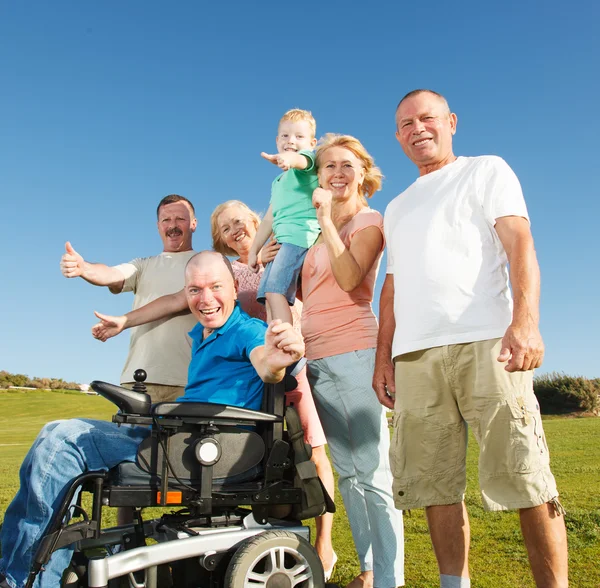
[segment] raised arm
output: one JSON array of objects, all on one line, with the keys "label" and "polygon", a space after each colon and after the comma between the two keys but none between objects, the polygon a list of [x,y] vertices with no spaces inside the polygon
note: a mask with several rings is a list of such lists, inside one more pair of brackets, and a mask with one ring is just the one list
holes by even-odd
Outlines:
[{"label": "raised arm", "polygon": [[529,223],[524,217],[508,216],[496,219],[495,229],[506,252],[509,264],[509,274],[514,303],[512,321],[502,340],[502,349],[497,361],[504,362],[509,360],[505,368],[508,372],[525,371],[539,367],[542,363],[544,355],[544,345],[539,329],[540,273]]},{"label": "raised arm", "polygon": [[97,339],[104,341],[117,335],[125,329],[137,326],[172,316],[189,310],[184,289],[174,294],[165,295],[139,308],[121,316],[112,316],[95,313],[101,321],[92,327],[92,335]]},{"label": "raised arm", "polygon": [[257,272],[259,271],[258,256],[259,252],[269,238],[272,232],[273,218],[272,208],[270,205],[258,229],[250,249],[248,259],[248,265],[252,271]]},{"label": "raised arm", "polygon": [[283,170],[286,171],[293,168],[303,170],[307,168],[312,164],[308,157],[300,153],[292,152],[287,152],[275,154],[268,154],[262,151],[260,156],[269,161]]},{"label": "raised arm", "polygon": [[108,287],[114,293],[120,293],[123,287],[124,281],[124,277],[120,270],[114,267],[107,266],[103,264],[86,262],[82,256],[72,247],[71,243],[67,241],[65,245],[65,252],[61,258],[60,265],[61,271],[64,276],[68,278],[80,277],[94,285]]},{"label": "raised arm", "polygon": [[285,374],[285,368],[298,361],[304,354],[305,348],[301,335],[288,323],[283,323],[278,319],[271,322],[265,335],[265,344],[255,348],[250,354],[250,359],[255,369],[263,381],[269,383],[275,383],[281,381]]},{"label": "raised arm", "polygon": [[350,292],[360,285],[375,262],[383,246],[383,236],[381,230],[375,226],[367,227],[359,232],[353,237],[349,249],[345,246],[334,224],[331,214],[331,206],[332,196],[330,191],[317,187],[313,193],[313,204],[317,210],[317,217],[322,233],[322,237],[328,252],[332,270],[338,284],[345,292]]}]

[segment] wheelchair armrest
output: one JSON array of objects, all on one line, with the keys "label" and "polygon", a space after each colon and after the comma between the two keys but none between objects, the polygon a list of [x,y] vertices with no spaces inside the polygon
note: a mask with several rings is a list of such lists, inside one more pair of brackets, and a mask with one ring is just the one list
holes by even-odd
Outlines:
[{"label": "wheelchair armrest", "polygon": [[107,399],[119,407],[123,412],[132,414],[145,415],[150,414],[151,408],[151,399],[149,395],[131,390],[105,382],[99,381],[94,381],[89,385],[93,390]]},{"label": "wheelchair armrest", "polygon": [[249,409],[228,405],[200,402],[164,402],[152,405],[152,412],[153,416],[175,417],[206,418],[233,419],[235,420],[246,421],[277,422],[283,419],[275,415]]}]

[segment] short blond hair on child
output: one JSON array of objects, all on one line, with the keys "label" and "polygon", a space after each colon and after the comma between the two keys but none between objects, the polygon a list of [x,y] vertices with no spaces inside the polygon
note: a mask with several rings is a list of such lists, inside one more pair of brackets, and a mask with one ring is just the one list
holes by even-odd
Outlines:
[{"label": "short blond hair on child", "polygon": [[317,167],[319,167],[320,159],[325,151],[332,147],[341,147],[347,149],[355,155],[362,163],[365,173],[364,181],[358,189],[358,193],[366,204],[366,198],[372,197],[375,192],[381,189],[383,175],[379,167],[376,166],[373,158],[367,151],[360,141],[353,136],[330,133],[327,133],[320,141],[316,151],[316,155]]},{"label": "short blond hair on child", "polygon": [[288,121],[295,122],[305,121],[309,124],[312,134],[312,138],[316,137],[316,122],[311,112],[309,111],[295,108],[287,111],[282,117],[279,122],[279,126],[284,122]]}]

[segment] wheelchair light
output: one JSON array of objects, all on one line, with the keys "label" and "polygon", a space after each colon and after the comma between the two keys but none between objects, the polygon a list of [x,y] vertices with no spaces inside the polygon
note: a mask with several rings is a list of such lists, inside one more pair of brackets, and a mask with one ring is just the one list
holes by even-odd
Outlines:
[{"label": "wheelchair light", "polygon": [[221,458],[221,447],[218,441],[213,438],[205,438],[197,441],[195,448],[195,453],[198,460],[203,466],[212,466]]}]

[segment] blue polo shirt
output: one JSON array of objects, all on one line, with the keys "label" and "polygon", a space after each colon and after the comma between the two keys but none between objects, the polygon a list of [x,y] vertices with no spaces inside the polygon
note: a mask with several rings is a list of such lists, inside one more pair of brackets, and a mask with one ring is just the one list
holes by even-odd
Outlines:
[{"label": "blue polo shirt", "polygon": [[250,361],[250,354],[257,346],[264,345],[265,334],[267,327],[266,323],[258,319],[252,318],[241,309],[237,302],[231,315],[224,325],[210,334],[207,338],[203,340],[203,326],[199,323],[189,332],[192,342],[192,350],[188,373],[188,383],[185,389],[185,394],[177,400],[225,404],[258,410],[261,408],[264,384]]}]

